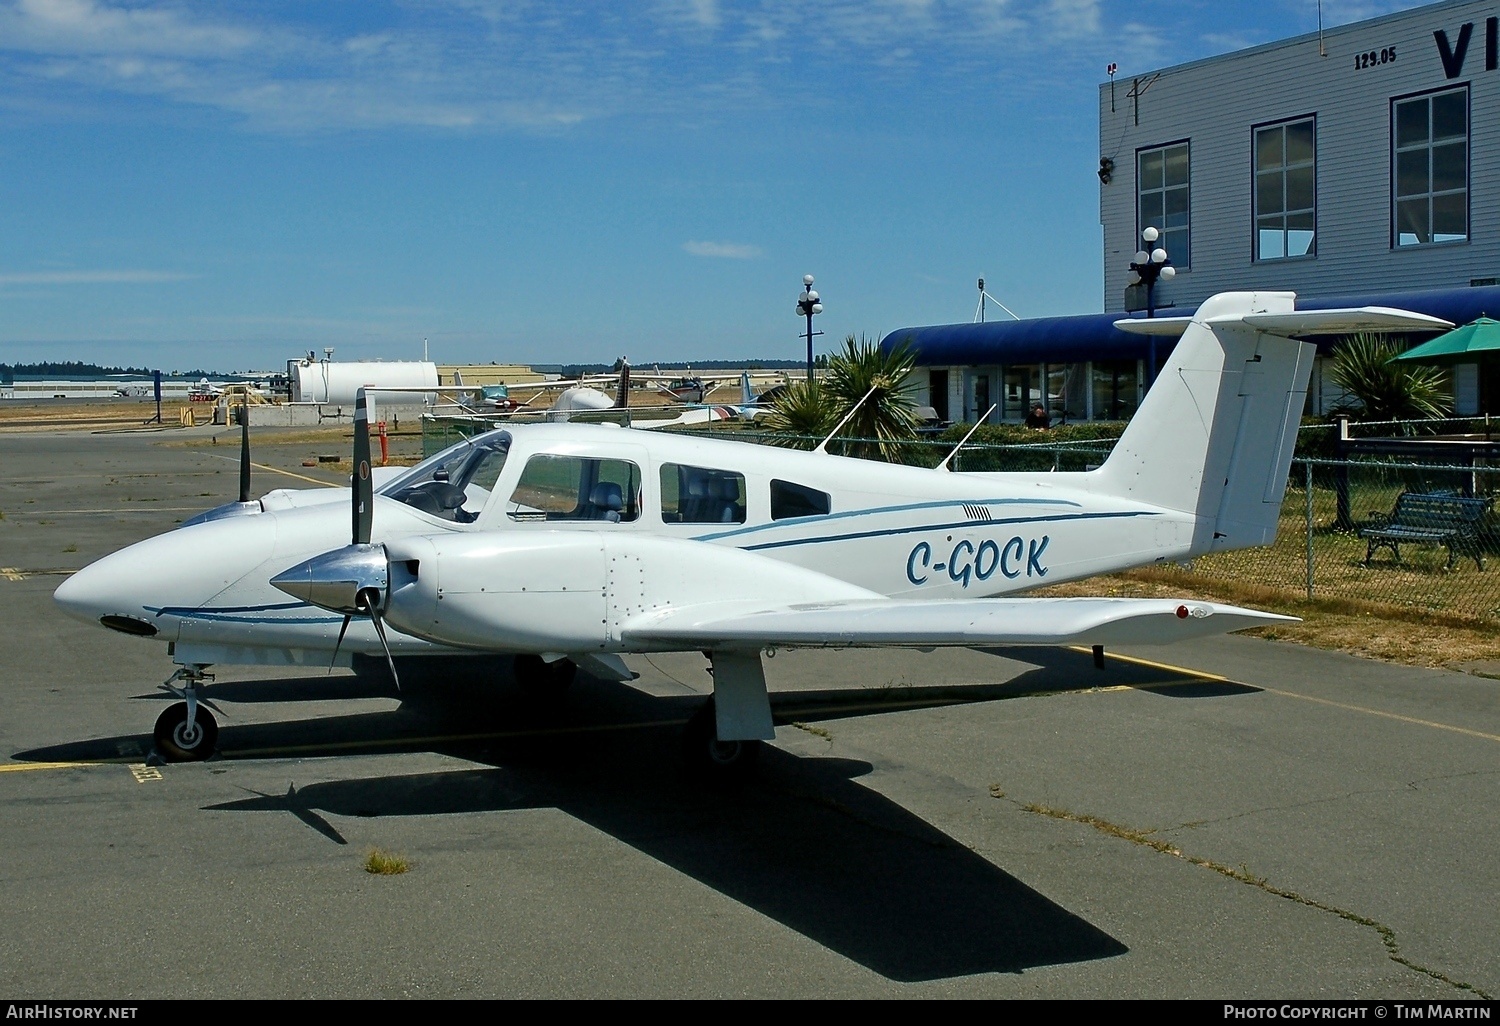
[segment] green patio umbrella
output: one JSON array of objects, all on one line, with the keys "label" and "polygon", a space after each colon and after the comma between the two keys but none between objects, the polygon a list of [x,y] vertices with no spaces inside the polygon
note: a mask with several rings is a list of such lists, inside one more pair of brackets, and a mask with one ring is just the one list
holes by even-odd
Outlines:
[{"label": "green patio umbrella", "polygon": [[1480,361],[1487,354],[1500,353],[1500,322],[1483,316],[1474,321],[1454,329],[1395,357],[1396,361],[1438,365],[1447,365]]}]

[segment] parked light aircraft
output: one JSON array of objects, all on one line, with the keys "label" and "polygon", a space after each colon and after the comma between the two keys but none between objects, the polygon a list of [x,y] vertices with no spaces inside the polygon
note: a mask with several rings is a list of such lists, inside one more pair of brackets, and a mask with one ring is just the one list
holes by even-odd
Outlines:
[{"label": "parked light aircraft", "polygon": [[1439,330],[1449,325],[1434,318],[1383,308],[1297,312],[1291,292],[1219,294],[1188,317],[1116,322],[1126,330],[1182,336],[1139,410],[1103,466],[1083,473],[965,473],[915,468],[722,440],[577,424],[510,425],[454,446],[377,486],[371,480],[367,410],[357,411],[355,487],[340,494],[352,507],[280,493],[239,504],[101,559],[64,582],[54,597],[65,610],[85,620],[165,643],[179,668],[166,686],[185,700],[163,712],[154,732],[164,759],[202,759],[213,752],[218,726],[199,700],[209,665],[223,663],[327,664],[366,655],[513,653],[522,683],[563,685],[579,663],[598,676],[629,679],[621,654],[701,650],[711,658],[714,694],[688,726],[689,751],[710,772],[741,773],[773,730],[761,654],[777,647],[942,646],[1162,643],[1286,619],[1273,614],[1196,600],[1001,597],[1027,588],[1273,541],[1315,348],[1296,336],[1367,330]]},{"label": "parked light aircraft", "polygon": [[[595,376],[579,379],[566,387],[542,415],[545,420],[558,423],[570,422],[577,415],[602,414],[608,411],[628,411],[629,425],[636,428],[655,428],[710,423],[733,418],[732,408],[689,404],[685,410],[682,406],[630,408],[631,366],[622,357],[618,376]],[[595,385],[603,386],[609,383],[615,384],[615,396],[611,397]],[[536,412],[523,406],[509,412],[522,417]]]}]

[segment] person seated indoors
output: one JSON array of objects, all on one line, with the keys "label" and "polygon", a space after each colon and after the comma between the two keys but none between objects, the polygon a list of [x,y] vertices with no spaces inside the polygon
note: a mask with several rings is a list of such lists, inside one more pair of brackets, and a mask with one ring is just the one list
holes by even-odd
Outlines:
[{"label": "person seated indoors", "polygon": [[1037,403],[1025,420],[1025,425],[1030,428],[1044,430],[1050,428],[1050,418],[1044,406]]}]

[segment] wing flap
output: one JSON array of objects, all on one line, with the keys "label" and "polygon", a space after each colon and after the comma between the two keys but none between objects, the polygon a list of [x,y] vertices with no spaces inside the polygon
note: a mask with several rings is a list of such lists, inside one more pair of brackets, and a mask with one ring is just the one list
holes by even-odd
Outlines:
[{"label": "wing flap", "polygon": [[653,614],[621,631],[624,641],[680,644],[694,648],[793,647],[968,647],[990,645],[1045,646],[1080,644],[1161,644],[1297,619],[1278,614],[1195,600],[1085,598],[1026,599],[1022,598],[927,602],[898,600],[841,602],[789,607],[711,618],[691,609],[671,610]]}]

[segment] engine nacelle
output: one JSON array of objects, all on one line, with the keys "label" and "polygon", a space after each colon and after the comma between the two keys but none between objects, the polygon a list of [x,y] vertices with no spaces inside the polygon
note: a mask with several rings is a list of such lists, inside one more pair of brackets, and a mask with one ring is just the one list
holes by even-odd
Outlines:
[{"label": "engine nacelle", "polygon": [[625,529],[616,534],[592,530],[522,531],[407,538],[388,543],[389,588],[385,620],[401,632],[448,646],[492,651],[577,653],[636,650],[621,637],[630,628],[687,606],[698,621],[809,602],[880,598],[875,593],[796,566],[730,548],[701,542],[628,534]]}]

